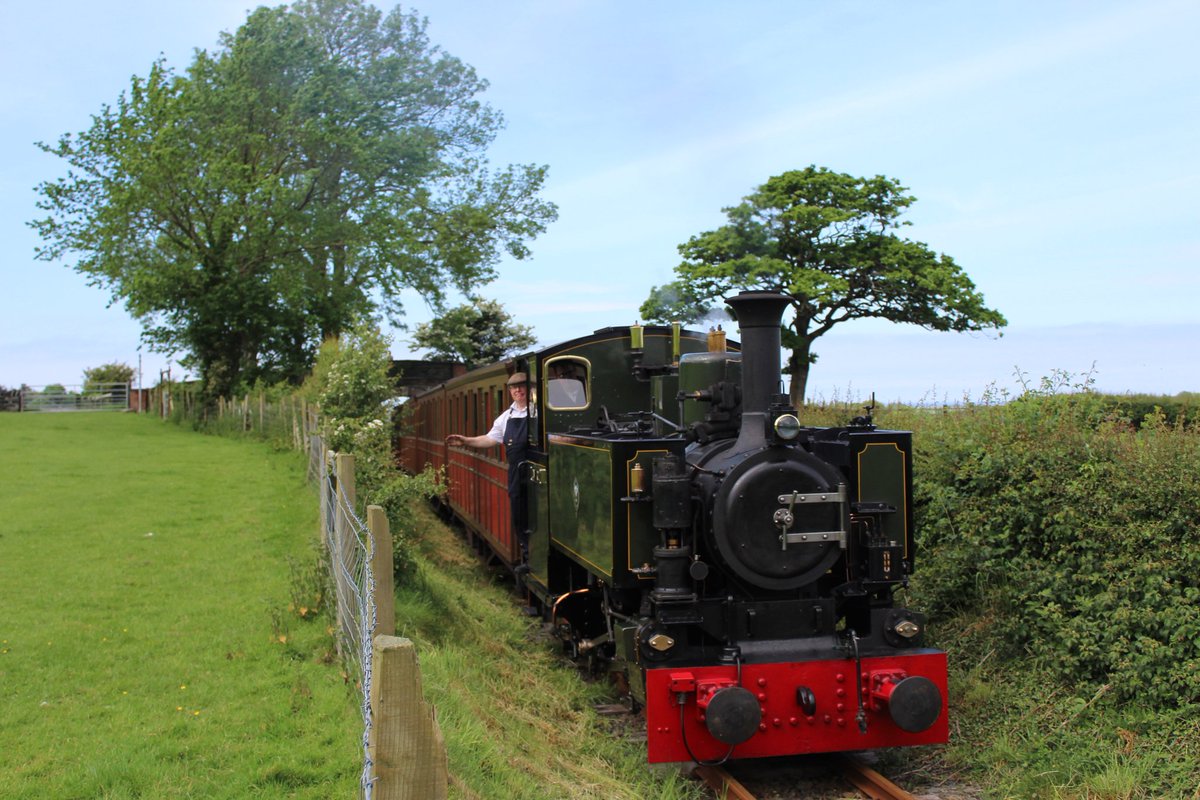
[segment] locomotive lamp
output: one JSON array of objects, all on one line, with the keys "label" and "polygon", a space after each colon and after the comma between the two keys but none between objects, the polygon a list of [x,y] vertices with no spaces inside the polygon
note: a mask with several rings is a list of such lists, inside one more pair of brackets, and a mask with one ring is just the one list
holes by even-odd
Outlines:
[{"label": "locomotive lamp", "polygon": [[801,426],[797,417],[792,414],[783,414],[776,418],[773,425],[774,431],[777,438],[786,441],[790,441],[796,439],[801,431]]}]

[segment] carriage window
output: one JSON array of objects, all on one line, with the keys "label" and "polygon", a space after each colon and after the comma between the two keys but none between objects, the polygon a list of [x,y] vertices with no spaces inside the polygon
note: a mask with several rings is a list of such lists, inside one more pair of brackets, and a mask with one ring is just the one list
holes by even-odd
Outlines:
[{"label": "carriage window", "polygon": [[590,391],[588,363],[585,359],[570,357],[548,360],[546,367],[546,396],[549,407],[553,409],[578,409],[587,407],[589,403]]}]

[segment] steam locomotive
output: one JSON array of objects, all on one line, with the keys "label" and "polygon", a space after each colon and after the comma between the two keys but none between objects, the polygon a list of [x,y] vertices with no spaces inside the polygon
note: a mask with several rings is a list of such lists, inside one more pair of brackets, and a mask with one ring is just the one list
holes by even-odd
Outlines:
[{"label": "steam locomotive", "polygon": [[[780,388],[780,322],[788,298],[774,293],[744,292],[728,301],[741,329],[742,345],[676,325],[609,328],[456,377],[411,399],[399,457],[408,469],[445,466],[450,486],[448,504],[486,556],[510,567],[574,654],[606,662],[645,712],[649,762],[696,762],[940,743],[948,736],[946,656],[924,645],[925,617],[896,603],[893,592],[906,584],[914,565],[910,432],[876,429],[868,415],[833,429],[803,426]],[[447,433],[483,431],[507,404],[504,382],[517,371],[527,374],[530,409],[527,458],[519,467],[528,527],[528,565],[510,521],[505,463],[494,453],[447,447]]]}]

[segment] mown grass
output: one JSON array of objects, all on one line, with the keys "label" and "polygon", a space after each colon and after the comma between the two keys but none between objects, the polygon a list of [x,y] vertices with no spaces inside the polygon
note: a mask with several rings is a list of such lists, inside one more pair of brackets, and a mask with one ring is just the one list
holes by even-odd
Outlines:
[{"label": "mown grass", "polygon": [[361,730],[352,690],[328,656],[330,640],[323,623],[305,622],[288,610],[290,559],[308,559],[316,533],[316,501],[304,480],[302,457],[251,443],[197,435],[151,418],[117,414],[0,414],[0,580],[5,604],[0,622],[0,798],[353,797],[361,767]]},{"label": "mown grass", "polygon": [[627,739],[596,714],[593,705],[613,702],[613,694],[606,680],[583,681],[579,672],[542,633],[540,620],[521,616],[511,585],[484,571],[462,540],[424,509],[415,510],[423,517],[414,574],[407,577],[397,595],[397,633],[417,642],[425,697],[434,705],[447,745],[451,775],[451,798],[531,800],[637,799],[676,800],[703,797],[697,784],[681,776],[677,768],[650,768],[645,762],[645,743]]}]

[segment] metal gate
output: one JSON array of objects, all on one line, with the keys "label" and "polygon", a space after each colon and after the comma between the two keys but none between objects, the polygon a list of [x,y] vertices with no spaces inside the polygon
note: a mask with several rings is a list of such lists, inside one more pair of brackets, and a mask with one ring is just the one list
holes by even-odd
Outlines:
[{"label": "metal gate", "polygon": [[41,387],[21,387],[20,410],[25,411],[123,411],[129,409],[130,391],[130,383],[102,383],[97,382],[83,385],[67,386],[60,384],[53,384]]}]

